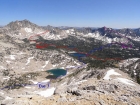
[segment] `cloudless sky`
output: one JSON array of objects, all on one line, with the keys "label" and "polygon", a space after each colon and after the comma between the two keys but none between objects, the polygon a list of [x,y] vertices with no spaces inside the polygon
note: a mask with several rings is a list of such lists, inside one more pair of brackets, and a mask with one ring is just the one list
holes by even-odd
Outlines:
[{"label": "cloudless sky", "polygon": [[115,28],[125,28],[123,27],[132,28],[136,28],[140,27],[140,0],[0,0],[0,25],[5,25],[12,21],[21,20],[27,19],[28,20],[38,25],[45,26],[49,25],[56,26],[66,26],[93,27],[100,27],[105,26]]}]

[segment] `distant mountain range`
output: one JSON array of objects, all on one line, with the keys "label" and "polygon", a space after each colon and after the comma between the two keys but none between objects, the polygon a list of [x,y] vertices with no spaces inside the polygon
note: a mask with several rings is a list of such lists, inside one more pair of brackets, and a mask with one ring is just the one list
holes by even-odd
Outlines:
[{"label": "distant mountain range", "polygon": [[3,31],[5,34],[9,34],[21,39],[25,38],[29,38],[31,35],[35,34],[40,33],[46,30],[47,30],[51,31],[45,35],[44,36],[45,39],[49,39],[58,40],[63,39],[69,36],[70,35],[84,37],[94,38],[100,40],[108,42],[111,42],[108,40],[114,41],[121,40],[118,38],[126,37],[136,41],[140,41],[140,28],[134,29],[130,29],[126,28],[122,29],[116,29],[104,27],[100,28],[92,27],[66,27],[68,26],[54,27],[49,25],[47,26],[39,26],[27,20],[22,20],[24,21],[18,21],[12,22],[5,26],[0,30],[1,34]]}]

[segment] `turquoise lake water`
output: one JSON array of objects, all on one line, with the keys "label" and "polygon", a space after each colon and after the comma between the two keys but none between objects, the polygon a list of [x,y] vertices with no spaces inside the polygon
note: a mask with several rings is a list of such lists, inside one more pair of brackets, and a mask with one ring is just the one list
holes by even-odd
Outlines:
[{"label": "turquoise lake water", "polygon": [[57,77],[66,75],[67,73],[67,71],[63,69],[50,69],[52,70],[47,70],[47,72],[52,74]]}]

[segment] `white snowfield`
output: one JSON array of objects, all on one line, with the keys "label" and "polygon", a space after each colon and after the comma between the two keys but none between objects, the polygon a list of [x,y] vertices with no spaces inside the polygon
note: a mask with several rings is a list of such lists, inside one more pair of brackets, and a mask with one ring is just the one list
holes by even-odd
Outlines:
[{"label": "white snowfield", "polygon": [[16,54],[20,55],[25,54],[27,53],[20,52]]},{"label": "white snowfield", "polygon": [[123,78],[116,78],[118,79],[114,79],[116,80],[129,85],[135,86],[134,82],[130,80]]},{"label": "white snowfield", "polygon": [[9,100],[13,99],[13,98],[6,96],[5,100]]},{"label": "white snowfield", "polygon": [[10,58],[11,60],[15,60],[15,55],[10,55],[7,57],[4,58]]},{"label": "white snowfield", "polygon": [[28,34],[28,32],[31,33],[32,33],[32,29],[30,28],[25,28],[25,30]]},{"label": "white snowfield", "polygon": [[[41,91],[34,91],[36,95],[37,94],[38,94],[44,97],[48,97],[54,94],[55,88],[53,87],[49,88],[45,89],[47,90]],[[51,81],[48,79],[45,80],[40,83],[46,83]],[[37,81],[29,80],[30,81],[34,83],[35,84],[39,83]],[[25,88],[29,88],[31,87],[27,87]]]},{"label": "white snowfield", "polygon": [[10,55],[10,58],[13,60],[15,60],[15,55]]},{"label": "white snowfield", "polygon": [[80,81],[75,83],[76,84],[80,84],[87,81],[88,80],[84,80]]},{"label": "white snowfield", "polygon": [[48,97],[53,95],[55,90],[55,88],[53,87],[51,88],[44,90],[46,91],[41,91],[36,94],[38,94],[44,97]]},{"label": "white snowfield", "polygon": [[12,62],[7,60],[5,61],[9,64]]},{"label": "white snowfield", "polygon": [[109,70],[103,79],[108,80],[110,79],[110,75],[122,75],[116,72],[112,69],[110,70]]},{"label": "white snowfield", "polygon": [[37,84],[38,82],[37,81],[29,80],[30,81],[34,83],[32,84]]},{"label": "white snowfield", "polygon": [[80,65],[82,64],[76,62],[75,60],[74,62],[75,64]]},{"label": "white snowfield", "polygon": [[50,79],[45,79],[47,80],[41,81],[44,82],[50,82]]},{"label": "white snowfield", "polygon": [[10,77],[8,76],[2,79],[8,79],[9,81]]},{"label": "white snowfield", "polygon": [[137,62],[134,68],[135,70],[137,68],[138,64]]},{"label": "white snowfield", "polygon": [[75,67],[75,66],[68,65],[66,68],[67,69]]},{"label": "white snowfield", "polygon": [[[128,85],[135,86],[134,82],[128,79],[124,78],[117,77],[116,79],[112,79],[120,82],[121,82]],[[104,77],[103,79],[107,80],[111,79],[110,76],[113,75],[122,75],[116,72],[114,71],[116,70],[112,69],[108,71],[107,72],[107,73]]]},{"label": "white snowfield", "polygon": [[25,88],[30,89],[32,87],[26,86],[25,87]]},{"label": "white snowfield", "polygon": [[70,31],[68,30],[66,30],[66,33],[70,33]]}]

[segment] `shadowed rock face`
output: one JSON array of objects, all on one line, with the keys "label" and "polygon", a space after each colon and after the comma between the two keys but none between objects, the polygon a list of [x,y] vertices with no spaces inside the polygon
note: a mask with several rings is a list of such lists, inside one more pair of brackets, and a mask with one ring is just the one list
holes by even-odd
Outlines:
[{"label": "shadowed rock face", "polygon": [[140,35],[140,28],[134,30],[139,37]]},{"label": "shadowed rock face", "polygon": [[84,87],[83,90],[95,90],[97,88],[94,86],[87,86],[89,87]]}]

